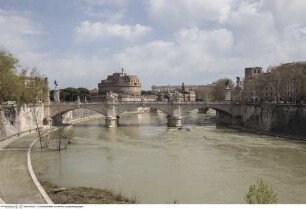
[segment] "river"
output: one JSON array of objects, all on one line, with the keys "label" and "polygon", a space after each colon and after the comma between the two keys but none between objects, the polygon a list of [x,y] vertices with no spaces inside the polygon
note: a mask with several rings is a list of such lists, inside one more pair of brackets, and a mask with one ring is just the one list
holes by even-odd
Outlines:
[{"label": "river", "polygon": [[304,142],[242,132],[226,128],[217,128],[210,118],[215,113],[201,114],[193,112],[184,118],[184,127],[189,128],[181,130],[166,127],[166,115],[152,113],[125,115],[120,118],[121,127],[117,128],[104,128],[104,119],[95,119],[75,125],[73,143],[59,153],[55,151],[42,151],[36,147],[32,152],[32,162],[36,173],[42,178],[63,187],[85,186],[110,189],[119,192],[128,197],[135,197],[141,203],[245,203],[244,196],[250,185],[255,183],[260,177],[266,182],[273,185],[273,190],[278,193],[279,203],[306,203],[306,143]]}]

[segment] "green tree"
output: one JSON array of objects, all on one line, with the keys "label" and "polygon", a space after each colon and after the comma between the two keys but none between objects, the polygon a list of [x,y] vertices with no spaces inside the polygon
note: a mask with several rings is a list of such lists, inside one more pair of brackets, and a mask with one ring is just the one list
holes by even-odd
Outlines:
[{"label": "green tree", "polygon": [[141,91],[141,95],[151,95],[153,93],[149,90],[150,91],[143,90]]},{"label": "green tree", "polygon": [[234,83],[231,79],[225,78],[221,78],[223,79],[220,79],[215,82],[211,92],[210,91],[210,96],[213,102],[214,101],[223,101],[224,99],[224,95],[225,95],[224,91],[227,80],[229,82],[229,86],[232,92],[234,89]]},{"label": "green tree", "polygon": [[71,87],[67,87],[69,88],[61,89],[60,94],[61,101],[68,101],[73,102],[71,101],[76,101],[79,94],[79,91],[75,88]]},{"label": "green tree", "polygon": [[256,184],[250,186],[249,189],[248,194],[247,192],[244,198],[245,200],[248,204],[273,204],[277,203],[278,199],[278,194],[273,191],[272,186],[272,185],[265,184],[262,179],[259,179]]},{"label": "green tree", "polygon": [[[67,87],[69,88],[61,89],[60,94],[61,101],[76,101],[78,97],[79,96],[81,100],[85,100],[85,96],[88,99],[91,94],[89,90],[86,88],[81,87],[79,88]],[[52,95],[52,92],[51,93]]]},{"label": "green tree", "polygon": [[0,98],[0,102],[12,101],[16,101],[18,103],[20,102],[21,96],[24,90],[24,87],[20,78],[16,74],[16,68],[18,65],[18,60],[9,52],[5,49],[4,48],[0,48]]},{"label": "green tree", "polygon": [[48,82],[47,78],[41,75],[40,74],[37,68],[33,68],[29,74],[27,69],[23,69],[19,75],[22,81],[24,86],[24,90],[22,94],[22,99],[20,100],[24,103],[30,104],[28,103],[34,104],[38,102],[44,102],[48,100],[49,91],[48,86]]},{"label": "green tree", "polygon": [[39,101],[46,101],[48,98],[48,85],[47,78],[41,76],[36,68],[33,68],[28,76],[28,69],[23,69],[18,76],[17,74],[18,60],[9,52],[5,48],[0,48],[0,102],[12,101],[16,101],[20,105],[27,103],[27,104],[32,103],[36,103]]},{"label": "green tree", "polygon": [[79,93],[78,96],[79,96],[81,100],[85,100],[85,96],[88,100],[88,96],[89,97],[91,93],[90,92],[87,88],[85,88],[81,87],[77,89]]}]

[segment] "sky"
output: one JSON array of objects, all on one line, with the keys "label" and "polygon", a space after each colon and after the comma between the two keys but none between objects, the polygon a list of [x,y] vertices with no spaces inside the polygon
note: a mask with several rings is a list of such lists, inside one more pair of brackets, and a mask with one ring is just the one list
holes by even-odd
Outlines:
[{"label": "sky", "polygon": [[233,79],[237,76],[244,76],[244,67],[252,67],[259,66],[264,68],[285,63],[306,60],[306,0],[300,0],[122,0],[0,0],[0,44],[12,53],[19,59],[21,68],[36,68],[49,79],[49,86],[53,89],[53,81],[57,80],[60,87],[86,87],[90,89],[97,88],[98,83],[109,75],[124,68],[126,73],[138,76],[141,80],[143,88],[147,90],[153,85],[180,85],[183,81],[185,85],[192,84],[208,84],[221,78],[228,77]]}]

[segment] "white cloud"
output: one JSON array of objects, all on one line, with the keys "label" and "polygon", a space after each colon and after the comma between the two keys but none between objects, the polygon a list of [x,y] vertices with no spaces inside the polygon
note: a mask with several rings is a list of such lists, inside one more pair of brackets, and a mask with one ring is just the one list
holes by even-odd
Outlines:
[{"label": "white cloud", "polygon": [[214,21],[221,22],[225,21],[228,17],[229,13],[231,9],[231,4],[232,0],[187,0],[148,0],[147,7],[150,17],[158,22],[158,24],[163,24],[170,27],[177,26],[195,26],[199,23],[209,21]]},{"label": "white cloud", "polygon": [[[150,84],[157,84],[178,83],[185,81],[189,83],[196,82],[210,82],[204,76],[205,74],[220,73],[225,75],[233,71],[233,66],[227,66],[229,58],[227,57],[229,52],[233,46],[233,38],[231,33],[225,29],[215,30],[201,30],[198,28],[185,28],[174,34],[174,41],[165,41],[161,40],[150,42],[146,44],[127,48],[122,52],[116,55],[117,59],[121,60],[122,64],[128,68],[133,69],[142,78],[147,81],[150,81]],[[204,77],[195,78],[200,75]]]},{"label": "white cloud", "polygon": [[[52,79],[59,79],[71,83],[68,85],[80,85],[79,81],[88,82],[87,86],[91,88],[96,87],[98,82],[109,74],[122,67],[125,68],[127,73],[138,75],[141,78],[144,88],[149,88],[154,84],[177,84],[183,81],[190,83],[196,82],[198,83],[211,82],[203,75],[216,73],[227,74],[229,70],[226,62],[219,61],[219,59],[227,59],[227,53],[231,48],[233,44],[232,33],[224,29],[207,31],[196,28],[184,28],[173,35],[173,41],[158,40],[138,45],[131,46],[123,49],[119,52],[113,54],[89,56],[81,55],[76,56],[72,55],[64,59],[53,60],[51,63],[44,63],[50,73],[52,72]],[[197,80],[193,77],[198,74]],[[69,69],[70,74],[66,75]]]},{"label": "white cloud", "polygon": [[125,17],[126,9],[122,9],[114,11],[110,10],[102,10],[98,8],[89,6],[85,7],[82,7],[80,8],[83,13],[87,16],[91,18],[97,18],[105,20],[109,23],[115,23],[121,20]]},{"label": "white cloud", "polygon": [[232,11],[224,25],[233,33],[235,46],[231,56],[240,58],[245,65],[260,65],[264,67],[271,65],[275,65],[286,62],[299,61],[306,53],[305,47],[306,45],[305,33],[306,24],[305,15],[302,8],[306,8],[306,3],[303,1],[295,0],[290,2],[281,0],[276,1],[260,0],[256,1],[237,1],[236,6]]},{"label": "white cloud", "polygon": [[[82,44],[70,46],[67,43],[67,50],[59,55],[44,56],[38,53],[40,39],[33,40],[41,33],[37,26],[30,19],[19,13],[0,10],[0,42],[5,44],[17,57],[40,69],[52,79],[61,79],[61,86],[81,86],[96,87],[97,82],[121,67],[125,68],[129,73],[138,75],[146,88],[153,84],[177,84],[183,81],[187,83],[207,83],[224,76],[234,77],[243,74],[243,68],[250,66],[260,66],[264,67],[281,63],[302,60],[306,58],[306,0],[293,0],[289,2],[284,0],[170,0],[147,0],[147,4],[139,4],[139,1],[84,0],[81,5],[88,5],[88,21],[81,22],[75,29],[74,40]],[[131,12],[130,8],[137,8],[141,12],[126,18],[122,18]],[[97,43],[102,42],[101,47],[87,47],[85,43]],[[154,25],[154,30],[150,27],[145,25]],[[131,22],[139,22],[139,24],[131,24]],[[143,13],[148,11],[148,17]],[[71,31],[61,31],[67,34]],[[102,14],[96,13],[103,10]],[[145,44],[145,40],[151,40]],[[157,27],[161,25],[165,27]]]},{"label": "white cloud", "polygon": [[[17,13],[13,11],[9,11],[1,10],[0,8],[0,41],[15,49],[16,47],[17,46],[21,44],[25,46],[26,44],[26,38],[30,36],[37,35],[41,33],[34,25],[30,20],[26,18],[16,14]],[[15,42],[17,41],[18,43]]]},{"label": "white cloud", "polygon": [[125,17],[126,9],[128,5],[128,1],[126,0],[84,0],[80,1],[78,0],[74,0],[72,5],[78,10],[80,11],[84,14],[89,18],[97,19],[102,20],[108,22],[113,22],[113,23],[117,22]]},{"label": "white cloud", "polygon": [[305,15],[306,5],[306,1],[302,0],[290,0],[289,2],[286,0],[276,0],[270,1],[272,0],[266,0],[262,1],[262,9],[264,9],[267,11],[272,13],[278,26],[281,27],[288,25],[299,23],[305,23],[306,21]]},{"label": "white cloud", "polygon": [[28,18],[21,15],[14,11],[8,11],[0,9],[0,43],[12,53],[20,60],[21,64],[28,66],[33,66],[34,63],[42,58],[45,54],[36,52],[38,45],[33,39],[38,37],[43,32]]},{"label": "white cloud", "polygon": [[[230,30],[233,31],[234,38],[236,41],[236,46],[237,50],[240,50],[241,54],[260,56],[266,49],[276,46],[279,42],[279,32],[275,24],[274,16],[269,12],[264,11],[260,11],[261,2],[254,2],[250,3],[242,1],[238,6],[236,10],[232,12],[229,18],[226,22],[227,25]],[[257,44],[251,44],[255,42]]]},{"label": "white cloud", "polygon": [[89,5],[95,6],[99,6],[110,5],[123,6],[127,4],[127,0],[83,0],[83,2]]},{"label": "white cloud", "polygon": [[186,44],[201,48],[201,51],[204,51],[212,53],[215,51],[219,53],[225,52],[233,46],[233,37],[231,32],[225,29],[211,30],[209,31],[205,30],[201,30],[196,27],[195,27],[188,29],[184,28],[179,31],[176,36],[177,37],[177,41],[182,45]]},{"label": "white cloud", "polygon": [[143,36],[152,30],[152,28],[148,26],[144,26],[139,24],[133,25],[126,25],[114,24],[98,22],[83,21],[76,29],[76,40],[81,43],[92,42],[104,40],[110,38],[120,38],[128,40],[134,40]]}]

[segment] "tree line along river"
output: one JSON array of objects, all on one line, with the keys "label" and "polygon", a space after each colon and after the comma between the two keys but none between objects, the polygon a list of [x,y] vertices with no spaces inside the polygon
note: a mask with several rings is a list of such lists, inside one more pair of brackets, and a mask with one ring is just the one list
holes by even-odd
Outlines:
[{"label": "tree line along river", "polygon": [[183,118],[184,129],[180,130],[166,127],[166,115],[150,113],[126,115],[120,118],[121,127],[108,129],[104,127],[104,119],[95,119],[74,125],[74,137],[73,142],[67,149],[60,152],[46,150],[42,151],[37,147],[32,152],[32,161],[35,171],[43,179],[64,187],[71,187],[84,186],[109,189],[119,192],[128,197],[135,197],[141,203],[244,203],[244,196],[250,185],[254,183],[260,178],[273,186],[274,191],[278,193],[279,203],[306,203],[306,143],[297,141],[236,131],[232,129],[217,127],[211,119],[215,113],[200,114],[194,111]]}]

